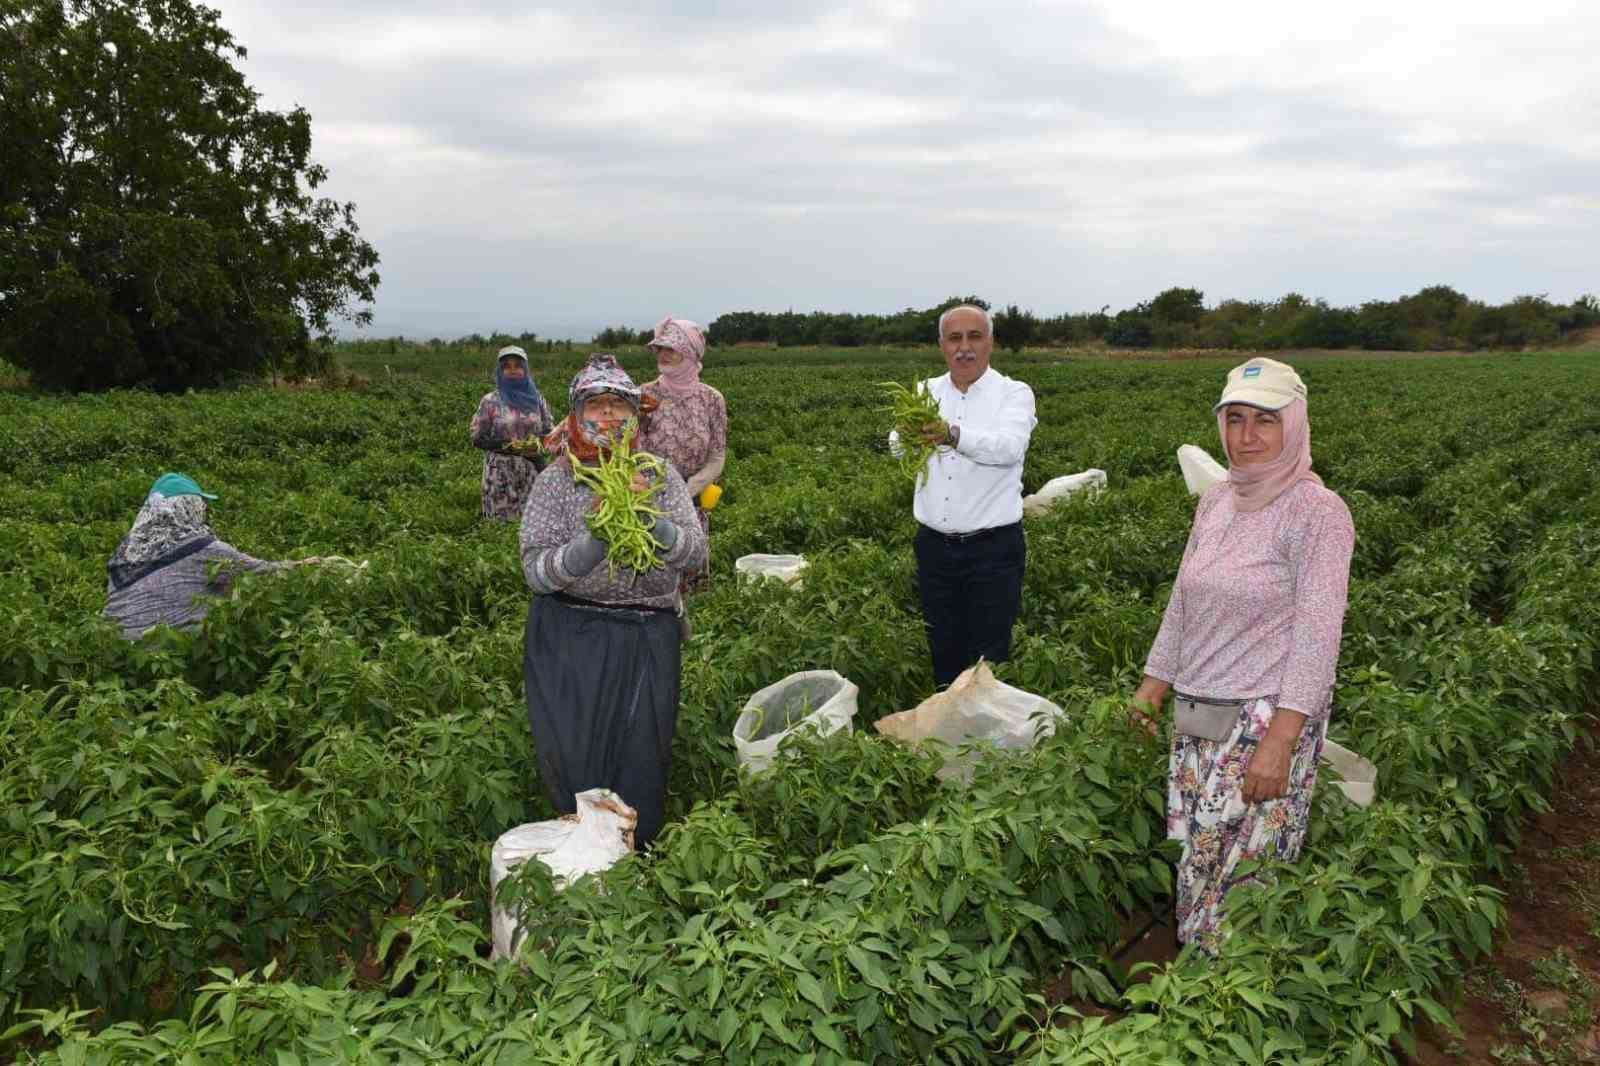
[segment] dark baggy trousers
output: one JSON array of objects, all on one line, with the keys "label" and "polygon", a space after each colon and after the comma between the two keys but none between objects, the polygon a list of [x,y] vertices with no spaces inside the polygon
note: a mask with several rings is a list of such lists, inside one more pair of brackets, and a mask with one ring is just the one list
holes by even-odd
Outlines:
[{"label": "dark baggy trousers", "polygon": [[679,701],[681,647],[678,617],[671,613],[575,606],[550,596],[533,596],[525,631],[525,692],[540,777],[547,797],[560,814],[575,812],[575,794],[596,787],[610,788],[639,813],[635,844],[642,849],[653,840],[663,825],[672,741]]},{"label": "dark baggy trousers", "polygon": [[915,539],[919,589],[936,683],[943,688],[981,657],[995,663],[1009,659],[1012,628],[1020,609],[1026,554],[1025,540],[1021,522],[964,539],[951,538],[921,525]]}]

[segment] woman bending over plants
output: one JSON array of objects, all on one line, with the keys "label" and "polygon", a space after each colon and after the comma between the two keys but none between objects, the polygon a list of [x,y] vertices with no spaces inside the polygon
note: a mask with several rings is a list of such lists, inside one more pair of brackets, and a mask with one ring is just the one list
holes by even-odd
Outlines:
[{"label": "woman bending over plants", "polygon": [[661,829],[679,697],[682,605],[681,578],[705,566],[708,545],[683,478],[665,462],[631,450],[631,438],[643,399],[641,391],[610,354],[596,353],[569,386],[570,415],[545,441],[554,461],[535,481],[523,512],[520,540],[523,571],[533,594],[525,630],[525,691],[540,776],[550,802],[562,814],[575,812],[575,793],[597,787],[611,788],[638,812],[637,843],[645,847]]},{"label": "woman bending over plants", "polygon": [[1215,411],[1229,466],[1229,478],[1202,495],[1165,615],[1129,709],[1134,724],[1154,734],[1169,692],[1175,696],[1168,790],[1168,836],[1184,844],[1176,875],[1178,938],[1214,955],[1222,942],[1223,903],[1241,861],[1259,859],[1296,860],[1304,839],[1320,754],[1326,734],[1354,541],[1353,524],[1346,504],[1313,473],[1305,386],[1291,366],[1258,357],[1232,370]]},{"label": "woman bending over plants", "polygon": [[218,538],[208,523],[208,502],[218,497],[204,492],[194,480],[180,473],[168,473],[155,480],[128,534],[121,541],[108,563],[107,603],[103,613],[118,623],[127,639],[136,640],[158,624],[180,627],[199,626],[208,612],[211,599],[228,596],[240,572],[270,572],[321,561],[315,557],[294,561],[264,561],[244,554]]}]

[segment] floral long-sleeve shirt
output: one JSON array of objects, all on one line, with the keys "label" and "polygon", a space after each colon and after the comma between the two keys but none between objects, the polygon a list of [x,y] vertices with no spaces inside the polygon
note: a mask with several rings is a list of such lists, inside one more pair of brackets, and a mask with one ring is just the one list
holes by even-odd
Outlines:
[{"label": "floral long-sleeve shirt", "polygon": [[1225,481],[1203,494],[1161,627],[1148,657],[1145,672],[1192,696],[1237,699],[1274,696],[1277,705],[1318,719],[1328,712],[1341,639],[1355,533],[1349,510],[1337,494],[1311,481],[1299,481],[1258,512],[1237,512],[1231,488]]},{"label": "floral long-sleeve shirt", "polygon": [[718,390],[702,382],[693,391],[683,394],[664,391],[654,382],[642,386],[645,394],[654,397],[660,405],[649,416],[638,442],[638,448],[667,460],[686,482],[690,496],[695,497],[721,474],[727,447],[728,419],[725,399]]},{"label": "floral long-sleeve shirt", "polygon": [[586,517],[595,494],[588,486],[575,482],[567,459],[559,458],[540,474],[529,494],[522,516],[520,547],[525,577],[533,592],[543,594],[559,592],[594,603],[676,610],[680,604],[680,576],[705,568],[709,546],[682,478],[669,466],[655,504],[677,528],[678,536],[671,548],[663,553],[662,566],[642,574],[620,569],[613,573],[609,561],[603,561],[585,573],[578,573],[568,555],[588,535]]},{"label": "floral long-sleeve shirt", "polygon": [[491,391],[482,398],[471,423],[471,444],[485,451],[482,479],[482,513],[484,517],[510,521],[519,520],[529,491],[544,464],[544,459],[529,459],[502,451],[512,441],[545,437],[553,428],[553,419],[548,405],[541,395],[538,411],[521,412],[504,402],[497,391]]}]

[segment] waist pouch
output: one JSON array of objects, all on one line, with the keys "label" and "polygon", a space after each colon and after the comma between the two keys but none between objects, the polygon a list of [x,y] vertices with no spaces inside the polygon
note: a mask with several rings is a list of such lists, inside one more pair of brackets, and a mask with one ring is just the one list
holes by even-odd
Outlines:
[{"label": "waist pouch", "polygon": [[1233,730],[1239,718],[1241,710],[1251,700],[1211,700],[1187,696],[1180,693],[1175,696],[1174,728],[1176,733],[1217,742],[1225,740]]}]

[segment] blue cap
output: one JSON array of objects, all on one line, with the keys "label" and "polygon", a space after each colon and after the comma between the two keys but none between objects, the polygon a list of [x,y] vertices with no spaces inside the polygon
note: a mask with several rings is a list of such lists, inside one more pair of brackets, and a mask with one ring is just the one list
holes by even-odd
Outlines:
[{"label": "blue cap", "polygon": [[172,497],[186,495],[197,495],[209,500],[216,500],[217,496],[204,492],[198,484],[188,476],[178,473],[165,473],[153,483],[150,492],[165,497]]}]

